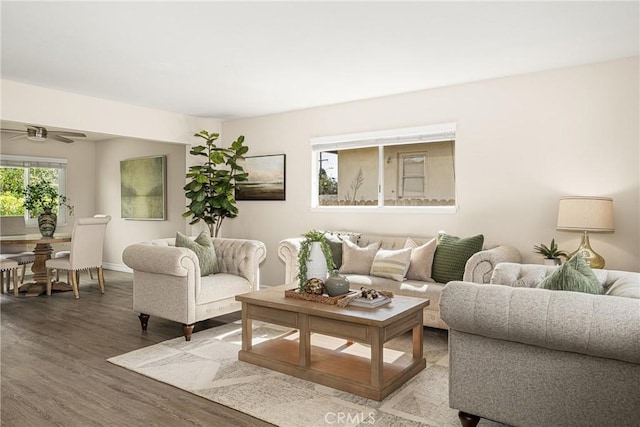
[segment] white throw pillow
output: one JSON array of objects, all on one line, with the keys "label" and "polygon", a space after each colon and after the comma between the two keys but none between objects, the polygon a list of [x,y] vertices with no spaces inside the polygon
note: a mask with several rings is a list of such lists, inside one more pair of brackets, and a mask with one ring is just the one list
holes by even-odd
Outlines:
[{"label": "white throw pillow", "polygon": [[375,242],[363,248],[350,241],[345,239],[343,241],[342,260],[342,264],[339,270],[340,273],[359,274],[366,275],[370,274],[371,266],[376,253],[380,247],[380,242]]},{"label": "white throw pillow", "polygon": [[378,250],[371,266],[370,274],[373,276],[388,278],[398,281],[402,281],[404,280],[411,261],[411,248],[404,248],[406,249],[392,250],[388,250],[382,249]]},{"label": "white throw pillow", "polygon": [[408,280],[413,280],[430,282],[434,283],[435,281],[431,277],[432,267],[434,256],[437,246],[437,240],[435,238],[424,244],[419,246],[410,236],[405,243],[405,248],[411,248],[411,261],[406,276]]}]

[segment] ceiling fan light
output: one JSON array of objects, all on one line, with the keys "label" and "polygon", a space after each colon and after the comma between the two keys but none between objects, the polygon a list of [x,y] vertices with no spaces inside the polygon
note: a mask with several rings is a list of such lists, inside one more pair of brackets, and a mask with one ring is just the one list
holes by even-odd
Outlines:
[{"label": "ceiling fan light", "polygon": [[46,141],[46,138],[41,136],[27,136],[27,139],[33,141],[38,142],[42,142]]}]

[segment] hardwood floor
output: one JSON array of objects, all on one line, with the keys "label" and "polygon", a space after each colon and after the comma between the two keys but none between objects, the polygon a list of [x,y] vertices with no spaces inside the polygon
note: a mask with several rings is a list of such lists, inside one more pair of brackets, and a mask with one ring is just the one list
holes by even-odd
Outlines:
[{"label": "hardwood floor", "polygon": [[[100,294],[96,280],[90,280],[88,274],[81,274],[80,299],[73,299],[73,292],[57,293],[49,297],[14,298],[10,293],[0,297],[0,324],[1,378],[0,423],[3,427],[74,426],[270,426],[270,424],[181,390],[108,363],[107,358],[183,335],[182,325],[155,317],[150,319],[148,332],[142,333],[136,313],[131,310],[132,290],[132,274],[105,270],[105,295]],[[196,324],[195,332],[241,318],[239,313]]]}]

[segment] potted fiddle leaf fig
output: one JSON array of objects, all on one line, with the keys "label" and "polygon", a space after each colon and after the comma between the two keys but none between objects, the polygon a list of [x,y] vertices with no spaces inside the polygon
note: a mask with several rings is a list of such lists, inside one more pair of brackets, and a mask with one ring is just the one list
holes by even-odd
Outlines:
[{"label": "potted fiddle leaf fig", "polygon": [[248,180],[248,175],[238,162],[243,159],[249,149],[244,144],[244,136],[240,136],[227,148],[217,146],[215,142],[219,137],[219,133],[213,133],[204,130],[194,135],[204,140],[204,145],[193,146],[189,153],[202,159],[202,164],[191,166],[186,176],[190,180],[184,188],[186,197],[191,201],[182,216],[192,218],[191,225],[203,220],[207,225],[211,237],[217,237],[224,218],[235,218],[238,214],[238,209],[236,205],[235,192],[237,184]]},{"label": "potted fiddle leaf fig", "polygon": [[67,196],[60,194],[57,187],[44,180],[30,184],[23,190],[24,198],[24,208],[33,216],[37,216],[39,228],[43,237],[50,237],[54,234],[57,224],[57,212],[59,207],[65,205],[68,209],[69,215],[73,215],[73,205],[70,204],[70,200]]},{"label": "potted fiddle leaf fig", "polygon": [[545,259],[545,264],[552,265],[560,265],[561,262],[560,257],[566,257],[568,256],[566,252],[559,249],[554,239],[552,239],[551,244],[547,246],[543,244],[539,245],[534,245],[534,251],[539,254],[543,255]]}]

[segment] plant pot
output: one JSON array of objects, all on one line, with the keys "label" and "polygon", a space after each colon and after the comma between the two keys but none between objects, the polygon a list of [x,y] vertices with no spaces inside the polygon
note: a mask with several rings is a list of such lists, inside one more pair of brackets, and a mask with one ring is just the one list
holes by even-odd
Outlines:
[{"label": "plant pot", "polygon": [[316,278],[320,279],[324,281],[326,279],[328,270],[325,257],[320,242],[312,242],[311,244],[308,261],[307,262],[307,279]]},{"label": "plant pot", "polygon": [[350,282],[344,275],[340,275],[337,270],[333,270],[329,277],[325,281],[325,290],[329,296],[336,296],[345,294],[350,291]]},{"label": "plant pot", "polygon": [[38,216],[38,224],[40,232],[43,237],[53,237],[56,229],[57,223],[57,215],[53,213],[44,213]]},{"label": "plant pot", "polygon": [[543,264],[546,265],[552,266],[556,266],[561,264],[561,260],[558,258],[549,259],[551,258],[546,258],[544,259],[543,260]]}]

